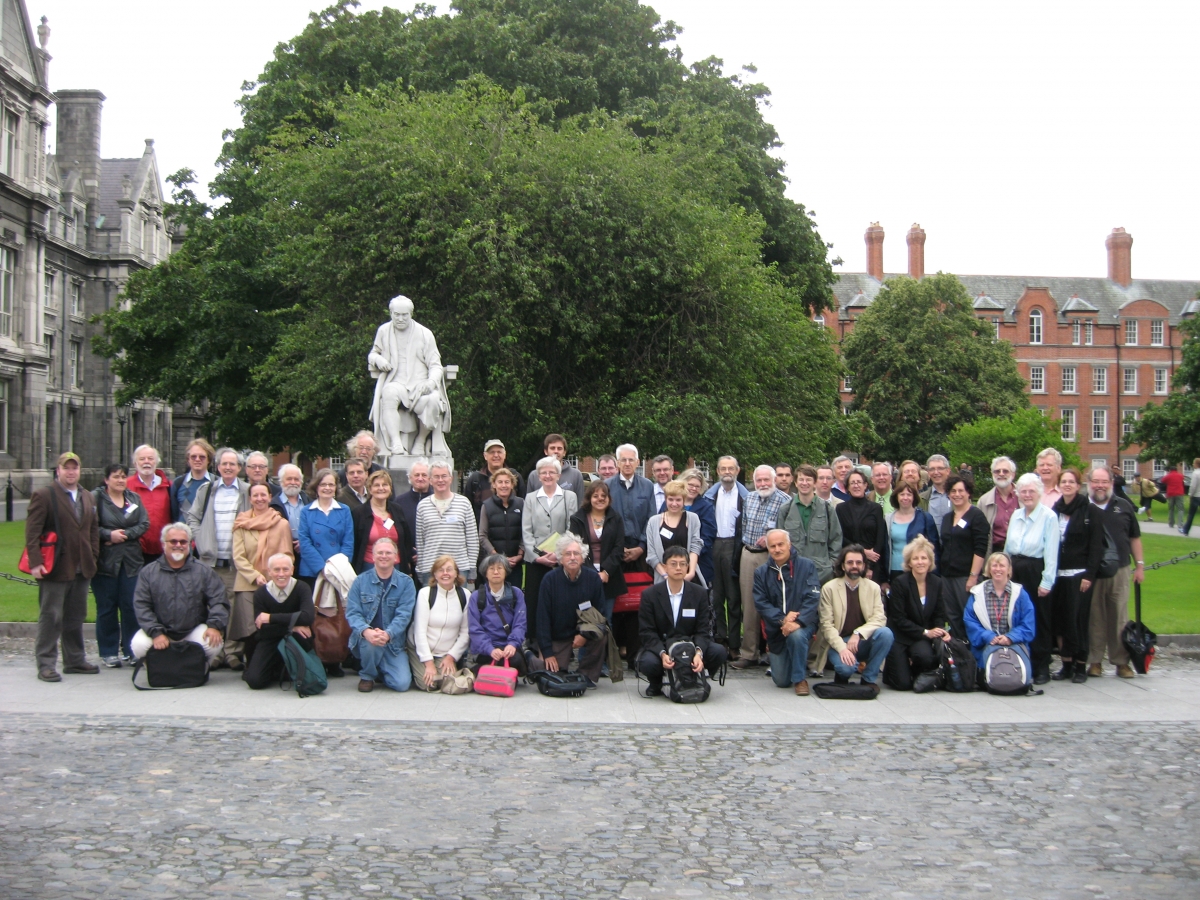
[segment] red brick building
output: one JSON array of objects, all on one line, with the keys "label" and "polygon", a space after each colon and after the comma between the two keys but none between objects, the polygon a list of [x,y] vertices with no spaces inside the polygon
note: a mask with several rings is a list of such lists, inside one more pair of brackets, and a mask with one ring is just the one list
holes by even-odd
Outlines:
[{"label": "red brick building", "polygon": [[[1131,263],[1132,236],[1119,227],[1107,237],[1108,278],[957,275],[974,300],[976,315],[993,323],[999,338],[1011,344],[1032,405],[1061,418],[1064,439],[1077,441],[1084,463],[1118,465],[1128,479],[1136,468],[1149,475],[1164,472],[1164,462],[1137,464],[1137,446],[1121,451],[1121,439],[1140,408],[1167,395],[1180,357],[1179,322],[1200,312],[1200,282],[1133,279]],[[882,271],[883,228],[874,222],[865,232],[867,272],[841,273],[834,289],[838,307],[835,319],[827,313],[822,322],[841,338],[853,330],[855,317],[868,307],[890,275]],[[909,264],[907,276],[923,278],[925,232],[915,223],[907,234]],[[842,383],[844,405],[853,400],[852,385]]]}]

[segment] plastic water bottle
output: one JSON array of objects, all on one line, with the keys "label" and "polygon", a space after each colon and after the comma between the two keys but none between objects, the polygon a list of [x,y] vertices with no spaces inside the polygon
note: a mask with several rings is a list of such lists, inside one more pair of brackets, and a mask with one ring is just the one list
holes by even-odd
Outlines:
[{"label": "plastic water bottle", "polygon": [[963,692],[963,685],[961,673],[952,656],[947,656],[947,662],[950,678],[953,686],[952,690],[959,692]]}]

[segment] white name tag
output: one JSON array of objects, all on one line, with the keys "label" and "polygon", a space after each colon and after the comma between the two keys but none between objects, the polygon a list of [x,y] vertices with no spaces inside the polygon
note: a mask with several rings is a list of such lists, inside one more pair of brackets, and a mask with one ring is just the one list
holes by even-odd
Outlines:
[{"label": "white name tag", "polygon": [[965,519],[961,519],[956,523],[955,527],[962,528],[966,528],[967,526]]},{"label": "white name tag", "polygon": [[129,504],[126,509],[124,514],[128,517],[136,512],[140,508],[134,504]]},{"label": "white name tag", "polygon": [[681,610],[681,616],[684,618],[696,618],[696,609],[685,609],[687,608]]},{"label": "white name tag", "polygon": [[775,529],[777,526],[777,520],[767,520],[767,529]]},{"label": "white name tag", "polygon": [[594,566],[597,571],[601,571],[601,564],[599,563],[594,563]]},{"label": "white name tag", "polygon": [[392,530],[394,524],[394,520],[388,517],[383,523],[385,530]]},{"label": "white name tag", "polygon": [[578,608],[581,612],[592,608],[592,605],[590,601],[584,601],[583,603],[579,604]]},{"label": "white name tag", "polygon": [[445,520],[446,524],[457,524],[461,521],[460,517],[456,514],[449,514]]},{"label": "white name tag", "polygon": [[660,528],[660,536],[664,538],[669,539],[673,537],[673,532],[664,526],[665,527]]}]

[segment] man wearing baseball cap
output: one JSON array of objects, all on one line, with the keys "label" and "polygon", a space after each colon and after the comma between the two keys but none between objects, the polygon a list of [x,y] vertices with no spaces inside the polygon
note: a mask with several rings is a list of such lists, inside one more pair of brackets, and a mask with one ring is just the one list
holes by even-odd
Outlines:
[{"label": "man wearing baseball cap", "polygon": [[[490,479],[494,473],[506,465],[506,448],[502,441],[493,437],[485,443],[483,453],[485,464],[482,468],[469,476],[464,487],[463,494],[470,500],[477,522],[482,504],[492,496]],[[524,480],[518,475],[513,496],[524,496]]]},{"label": "man wearing baseball cap", "polygon": [[[58,683],[63,679],[56,668],[60,639],[65,674],[98,674],[99,667],[87,661],[84,650],[83,625],[87,609],[88,584],[96,572],[99,553],[99,534],[98,519],[91,494],[80,487],[80,456],[67,451],[58,457],[55,482],[32,493],[27,511],[25,538],[31,575],[39,582],[39,617],[35,651],[39,680]],[[43,555],[42,546],[49,531],[58,534],[51,566]]]}]

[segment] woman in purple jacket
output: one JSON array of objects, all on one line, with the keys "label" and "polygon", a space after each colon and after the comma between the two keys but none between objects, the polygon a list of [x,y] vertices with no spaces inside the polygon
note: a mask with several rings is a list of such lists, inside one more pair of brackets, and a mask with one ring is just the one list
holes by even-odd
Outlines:
[{"label": "woman in purple jacket", "polygon": [[520,649],[525,639],[527,626],[526,608],[523,592],[506,581],[512,568],[503,555],[493,554],[486,557],[481,568],[487,581],[471,595],[467,607],[469,639],[469,650],[473,660],[470,668],[476,675],[484,664],[503,665],[505,658],[521,677],[527,674],[526,662]]}]

